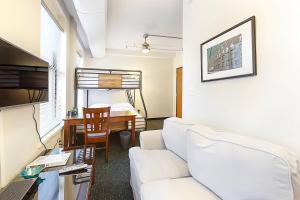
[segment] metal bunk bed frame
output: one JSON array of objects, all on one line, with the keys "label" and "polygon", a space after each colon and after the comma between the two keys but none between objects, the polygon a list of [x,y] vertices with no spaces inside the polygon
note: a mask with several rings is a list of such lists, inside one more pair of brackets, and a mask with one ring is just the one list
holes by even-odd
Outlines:
[{"label": "metal bunk bed frame", "polygon": [[[143,107],[145,114],[145,128],[147,131],[147,124],[148,114],[144,99],[142,92],[142,71],[138,70],[130,70],[108,69],[86,68],[75,68],[75,72],[74,87],[75,87],[74,98],[75,107],[78,108],[78,89],[86,90],[86,94],[87,108],[89,105],[89,90],[93,89],[114,90],[125,90],[127,98],[130,104],[135,108],[136,96],[136,90],[139,90],[140,95]],[[101,85],[101,75],[116,75],[122,77],[121,86],[113,87],[105,85]]]}]

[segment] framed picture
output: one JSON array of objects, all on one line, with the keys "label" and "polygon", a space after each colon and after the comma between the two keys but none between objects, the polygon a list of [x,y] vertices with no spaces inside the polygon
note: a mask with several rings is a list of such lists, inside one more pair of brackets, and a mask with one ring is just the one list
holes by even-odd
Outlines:
[{"label": "framed picture", "polygon": [[255,17],[253,16],[212,38],[205,42],[201,44],[201,81],[203,82],[248,76],[252,76],[256,75],[256,57],[255,34]]}]

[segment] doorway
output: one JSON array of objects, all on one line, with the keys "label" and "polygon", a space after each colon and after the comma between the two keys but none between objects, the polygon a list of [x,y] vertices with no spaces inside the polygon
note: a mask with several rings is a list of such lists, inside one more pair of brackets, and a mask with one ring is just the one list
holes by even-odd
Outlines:
[{"label": "doorway", "polygon": [[182,118],[182,77],[183,69],[184,68],[180,67],[176,69],[176,117],[181,118]]}]

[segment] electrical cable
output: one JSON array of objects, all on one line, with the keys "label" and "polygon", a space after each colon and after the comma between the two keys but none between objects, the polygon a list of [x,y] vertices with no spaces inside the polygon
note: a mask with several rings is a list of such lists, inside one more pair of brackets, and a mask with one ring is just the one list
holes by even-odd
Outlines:
[{"label": "electrical cable", "polygon": [[57,139],[56,143],[54,144],[53,149],[57,146],[58,143],[59,145],[60,139]]},{"label": "electrical cable", "polygon": [[48,151],[47,147],[46,146],[43,142],[41,138],[40,133],[38,129],[37,121],[35,117],[35,111],[36,113],[35,105],[33,105],[33,119],[35,123],[35,128],[39,138],[40,142],[43,146],[45,150],[45,154],[44,152],[45,155]]}]

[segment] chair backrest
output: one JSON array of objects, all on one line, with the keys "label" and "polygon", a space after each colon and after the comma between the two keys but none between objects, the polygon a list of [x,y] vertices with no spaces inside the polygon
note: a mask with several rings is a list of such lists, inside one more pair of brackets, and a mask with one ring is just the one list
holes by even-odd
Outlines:
[{"label": "chair backrest", "polygon": [[103,133],[109,134],[110,120],[110,107],[104,107],[102,108],[83,108],[84,129],[85,135],[85,140],[87,140],[88,135]]}]

